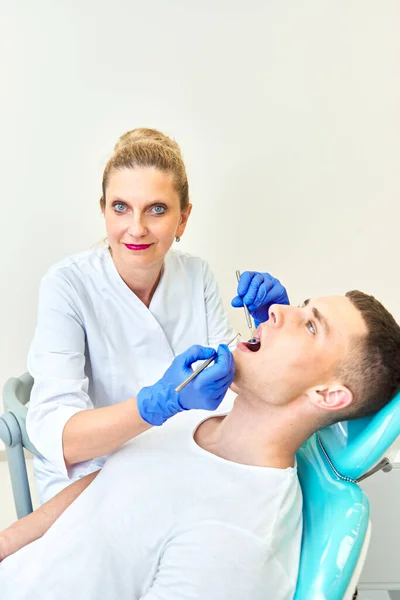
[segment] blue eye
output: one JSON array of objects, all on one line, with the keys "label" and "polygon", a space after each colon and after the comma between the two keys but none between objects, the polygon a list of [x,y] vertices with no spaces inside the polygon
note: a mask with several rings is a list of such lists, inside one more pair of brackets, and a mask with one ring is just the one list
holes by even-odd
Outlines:
[{"label": "blue eye", "polygon": [[123,203],[119,202],[118,202],[114,204],[113,207],[116,212],[123,212],[125,209],[125,205]]},{"label": "blue eye", "polygon": [[166,208],[164,206],[160,205],[156,205],[151,208],[153,214],[160,215],[164,214],[166,212]]},{"label": "blue eye", "polygon": [[316,330],[314,325],[312,321],[307,321],[306,326],[310,332],[314,335],[316,335]]}]

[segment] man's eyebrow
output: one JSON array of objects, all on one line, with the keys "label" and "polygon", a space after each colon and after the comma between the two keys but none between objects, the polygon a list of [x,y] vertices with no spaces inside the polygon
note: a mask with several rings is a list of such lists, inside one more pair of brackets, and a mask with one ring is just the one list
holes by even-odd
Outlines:
[{"label": "man's eyebrow", "polygon": [[[327,320],[325,316],[321,314],[319,310],[315,307],[313,307],[312,310],[313,314],[316,319],[323,327],[325,331],[325,334],[328,335],[330,331],[329,325]],[[306,299],[303,303],[302,307],[306,307],[310,302],[310,299]]]},{"label": "man's eyebrow", "polygon": [[330,330],[328,322],[325,316],[321,314],[319,310],[315,307],[314,308],[313,306],[312,311],[315,317],[318,321],[323,327],[325,331],[325,334],[328,335]]}]

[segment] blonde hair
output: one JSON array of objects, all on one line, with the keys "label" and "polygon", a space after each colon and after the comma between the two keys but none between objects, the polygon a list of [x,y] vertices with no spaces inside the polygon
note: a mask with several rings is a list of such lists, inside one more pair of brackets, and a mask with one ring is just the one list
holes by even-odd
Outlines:
[{"label": "blonde hair", "polygon": [[161,132],[153,129],[143,128],[138,128],[127,132],[120,137],[114,147],[114,152],[104,170],[102,182],[102,190],[103,194],[100,200],[100,206],[104,211],[107,185],[111,173],[116,170],[140,167],[153,167],[159,170],[173,175],[175,188],[179,196],[181,211],[189,205],[189,189],[186,171],[179,145],[173,140]]}]

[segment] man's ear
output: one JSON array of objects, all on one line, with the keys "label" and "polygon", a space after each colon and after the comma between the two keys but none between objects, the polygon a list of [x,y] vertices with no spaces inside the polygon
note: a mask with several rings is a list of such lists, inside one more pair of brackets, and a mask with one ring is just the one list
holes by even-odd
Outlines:
[{"label": "man's ear", "polygon": [[353,395],[351,391],[345,386],[338,384],[334,384],[326,386],[317,386],[308,391],[309,398],[314,406],[323,410],[334,411],[338,411],[347,407],[352,403]]}]

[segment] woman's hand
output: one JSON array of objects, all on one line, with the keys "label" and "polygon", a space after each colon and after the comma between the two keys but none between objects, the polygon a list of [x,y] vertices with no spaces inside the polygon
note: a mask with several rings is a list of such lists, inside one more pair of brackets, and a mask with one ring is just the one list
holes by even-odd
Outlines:
[{"label": "woman's hand", "polygon": [[[197,409],[214,410],[219,406],[233,380],[235,372],[235,364],[232,354],[226,345],[220,344],[217,353],[214,349],[196,345],[191,347],[183,353],[177,356],[162,378],[154,385],[142,389],[137,396],[137,404],[142,419],[153,425],[161,425],[170,417],[183,410]],[[175,392],[175,388],[179,386],[193,372],[191,365],[199,360],[204,360],[215,356],[215,362],[198,374],[181,392]]]},{"label": "woman's hand", "polygon": [[256,328],[261,323],[267,321],[269,317],[268,311],[271,305],[276,304],[289,304],[289,299],[286,290],[279,280],[268,273],[253,272],[247,271],[242,274],[238,283],[237,296],[232,299],[231,303],[233,307],[241,307],[245,304],[254,320]]}]

